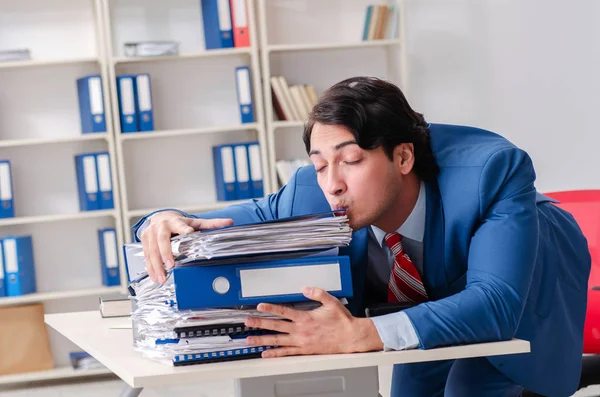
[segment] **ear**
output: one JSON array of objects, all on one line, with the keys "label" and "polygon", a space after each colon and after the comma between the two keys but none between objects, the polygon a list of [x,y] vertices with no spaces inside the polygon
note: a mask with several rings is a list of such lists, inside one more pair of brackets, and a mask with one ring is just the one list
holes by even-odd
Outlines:
[{"label": "ear", "polygon": [[406,175],[412,171],[414,164],[415,159],[414,154],[414,145],[411,143],[404,143],[397,145],[394,149],[394,162],[395,164],[403,175]]}]

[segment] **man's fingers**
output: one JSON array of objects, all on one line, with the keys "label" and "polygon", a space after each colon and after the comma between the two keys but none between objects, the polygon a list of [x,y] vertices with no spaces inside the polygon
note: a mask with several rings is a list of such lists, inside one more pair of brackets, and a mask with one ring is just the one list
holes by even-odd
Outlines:
[{"label": "man's fingers", "polygon": [[246,338],[246,343],[251,346],[296,346],[291,336],[287,334],[273,334],[275,335],[251,336]]},{"label": "man's fingers", "polygon": [[314,287],[305,287],[303,290],[303,294],[308,298],[321,303],[324,305],[338,304],[339,300],[331,295],[323,289]]},{"label": "man's fingers", "polygon": [[155,280],[155,276],[154,271],[150,258],[150,254],[149,235],[148,230],[147,230],[142,233],[141,237],[143,248],[147,272],[151,280]]},{"label": "man's fingers", "polygon": [[196,230],[212,229],[224,227],[233,225],[233,220],[228,218],[204,219],[194,219],[190,218],[188,224]]},{"label": "man's fingers", "polygon": [[251,318],[246,319],[245,324],[247,327],[264,329],[273,331],[286,333],[288,334],[292,332],[293,327],[293,323],[288,321],[282,320],[271,319],[257,318]]},{"label": "man's fingers", "polygon": [[182,218],[178,218],[176,219],[171,221],[171,232],[174,234],[186,234],[194,232],[195,230],[193,226],[189,224],[193,219],[188,218],[180,219]]},{"label": "man's fingers", "polygon": [[158,246],[160,254],[162,264],[166,264],[168,269],[174,268],[174,260],[171,247],[171,239],[172,231],[170,226],[167,221],[163,221],[158,225],[157,238],[156,242]]},{"label": "man's fingers", "polygon": [[257,311],[271,314],[287,319],[294,321],[300,320],[302,315],[306,315],[306,312],[279,305],[264,303],[260,303],[257,307]]},{"label": "man's fingers", "polygon": [[154,272],[154,276],[153,281],[157,281],[161,282],[161,283],[165,281],[165,272],[162,260],[156,238],[153,233],[149,233],[148,239],[149,245],[149,254],[150,264],[152,267]]},{"label": "man's fingers", "polygon": [[301,349],[297,347],[282,347],[280,348],[270,349],[263,351],[262,356],[264,358],[271,358],[287,356],[299,355],[303,354]]}]

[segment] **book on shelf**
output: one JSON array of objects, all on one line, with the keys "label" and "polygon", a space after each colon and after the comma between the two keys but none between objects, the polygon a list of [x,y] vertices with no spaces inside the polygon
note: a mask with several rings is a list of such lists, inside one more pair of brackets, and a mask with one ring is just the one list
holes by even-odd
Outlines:
[{"label": "book on shelf", "polygon": [[291,160],[278,160],[276,163],[276,169],[279,180],[282,186],[288,183],[298,168],[312,164],[308,159],[293,159]]},{"label": "book on shelf", "polygon": [[103,318],[118,317],[125,317],[130,316],[132,309],[132,303],[130,299],[128,294],[112,294],[114,295],[99,296],[99,310]]},{"label": "book on shelf", "polygon": [[279,120],[293,120],[302,121],[307,119],[313,107],[316,103],[318,97],[314,86],[306,84],[295,84],[290,86],[284,76],[271,76],[270,80],[271,84],[272,100],[275,113]]},{"label": "book on shelf", "polygon": [[364,41],[370,40],[393,39],[397,38],[399,10],[398,6],[394,4],[389,6],[385,5],[368,5],[366,9],[362,39]]}]

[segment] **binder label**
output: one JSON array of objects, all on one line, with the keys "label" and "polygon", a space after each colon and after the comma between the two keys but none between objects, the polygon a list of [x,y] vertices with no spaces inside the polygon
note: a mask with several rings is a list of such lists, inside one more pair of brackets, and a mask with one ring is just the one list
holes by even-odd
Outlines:
[{"label": "binder label", "polygon": [[102,92],[101,81],[100,77],[93,77],[88,80],[88,84],[90,99],[90,108],[92,115],[101,115],[104,113],[102,96]]},{"label": "binder label", "polygon": [[83,157],[83,164],[85,185],[85,189],[86,193],[97,193],[98,189],[95,156],[89,156]]},{"label": "binder label", "polygon": [[241,294],[242,298],[260,297],[301,293],[302,287],[307,286],[317,287],[329,291],[337,291],[342,289],[341,273],[339,263],[327,263],[325,264],[255,269],[239,270],[241,289]]},{"label": "binder label", "polygon": [[0,200],[12,200],[11,178],[10,171],[10,166],[8,162],[0,163]]},{"label": "binder label", "polygon": [[234,7],[234,19],[236,27],[240,28],[244,28],[248,26],[247,18],[246,5],[245,0],[235,0]]},{"label": "binder label", "polygon": [[235,154],[237,177],[237,182],[249,182],[249,176],[247,156],[246,147],[244,146],[235,146]]},{"label": "binder label", "polygon": [[103,232],[103,240],[105,252],[106,267],[110,269],[111,268],[115,268],[118,266],[116,236],[115,231],[111,230]]},{"label": "binder label", "polygon": [[5,259],[6,273],[17,273],[19,269],[18,264],[17,253],[16,240],[11,238],[4,240],[4,249]]},{"label": "binder label", "polygon": [[231,147],[222,147],[221,150],[221,160],[222,164],[223,178],[225,183],[235,183],[235,173],[233,159],[233,151]]},{"label": "binder label", "polygon": [[0,240],[0,283],[2,283],[4,278],[4,261],[2,251],[2,240]]},{"label": "binder label", "polygon": [[112,187],[110,171],[109,156],[108,154],[102,154],[97,156],[98,170],[99,188],[101,192],[111,191]]},{"label": "binder label", "polygon": [[137,75],[137,82],[138,98],[140,111],[148,111],[152,110],[151,102],[150,85],[149,77],[147,74]]},{"label": "binder label", "polygon": [[260,156],[260,149],[259,145],[250,145],[248,148],[249,153],[250,165],[251,179],[254,181],[263,180],[262,171]]},{"label": "binder label", "polygon": [[217,0],[217,4],[219,21],[219,27],[221,31],[227,31],[232,29],[231,24],[231,17],[229,4],[229,0]]},{"label": "binder label", "polygon": [[124,115],[132,115],[135,113],[134,104],[134,100],[133,83],[132,78],[120,78],[121,102],[121,109]]},{"label": "binder label", "polygon": [[249,68],[240,68],[236,71],[238,83],[239,101],[241,105],[250,105],[251,103],[250,85]]}]

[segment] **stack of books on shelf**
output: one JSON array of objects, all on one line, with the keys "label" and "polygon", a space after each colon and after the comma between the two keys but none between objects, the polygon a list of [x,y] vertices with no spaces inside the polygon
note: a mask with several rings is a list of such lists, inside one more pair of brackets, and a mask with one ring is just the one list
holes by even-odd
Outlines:
[{"label": "stack of books on shelf", "polygon": [[390,6],[382,5],[369,5],[366,10],[362,40],[396,39],[398,35],[399,9],[396,4]]},{"label": "stack of books on shelf", "polygon": [[291,160],[278,160],[276,163],[276,168],[277,174],[279,181],[282,186],[287,184],[290,180],[298,168],[312,164],[308,159],[293,159]]},{"label": "stack of books on shelf", "polygon": [[212,147],[213,155],[214,174],[217,197],[218,201],[227,201],[260,198],[264,196],[263,173],[261,159],[261,149],[258,141],[252,142],[218,145]]},{"label": "stack of books on shelf", "polygon": [[316,104],[318,97],[316,90],[312,85],[300,84],[289,86],[284,76],[273,76],[270,78],[273,104],[275,112],[279,120],[291,120],[302,121],[306,120],[314,105]]},{"label": "stack of books on shelf", "polygon": [[[309,301],[300,291],[306,286],[322,288],[343,301],[352,296],[351,268],[348,256],[339,255],[339,248],[349,245],[352,233],[346,215],[336,216],[333,212],[191,233],[173,237],[170,244],[175,258],[175,267],[167,272],[167,281],[163,284],[152,282],[144,272],[130,283],[130,292],[135,303],[132,315],[134,348],[145,357],[176,366],[257,357],[265,350],[276,346],[248,346],[245,337],[273,332],[247,327],[244,322],[249,317],[279,317],[257,311],[256,307],[260,302],[283,304],[302,310],[309,310],[319,306],[318,302]],[[129,274],[137,274],[128,268],[145,268],[143,250],[140,242],[123,246]]]}]

